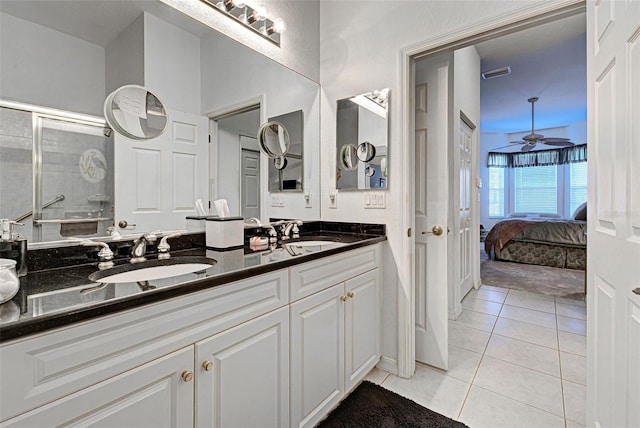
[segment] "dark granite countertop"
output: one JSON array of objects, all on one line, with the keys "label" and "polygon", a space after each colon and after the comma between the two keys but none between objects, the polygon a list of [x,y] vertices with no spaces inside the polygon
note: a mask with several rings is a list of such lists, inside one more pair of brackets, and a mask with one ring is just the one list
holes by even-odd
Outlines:
[{"label": "dark granite countertop", "polygon": [[[88,276],[98,271],[97,262],[61,267],[33,272],[22,278],[20,291],[12,300],[0,305],[0,342],[2,342],[78,322],[195,292],[303,263],[357,248],[385,241],[384,228],[360,230],[344,226],[327,228],[326,222],[302,233],[300,239],[294,239],[267,248],[254,250],[248,245],[237,250],[217,251],[201,247],[172,251],[170,259],[161,264],[198,263],[212,264],[209,268],[193,273],[143,282],[103,283],[91,281]],[[113,271],[132,270],[127,259],[118,259]],[[295,241],[327,241],[327,245],[297,246]],[[158,264],[157,255],[151,255],[143,268]]]}]

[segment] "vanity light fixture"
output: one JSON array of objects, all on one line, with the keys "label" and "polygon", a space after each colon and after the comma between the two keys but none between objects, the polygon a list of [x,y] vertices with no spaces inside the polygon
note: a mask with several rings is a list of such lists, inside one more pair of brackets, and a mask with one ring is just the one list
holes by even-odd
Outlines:
[{"label": "vanity light fixture", "polygon": [[265,7],[261,5],[255,6],[248,6],[244,0],[224,0],[220,1],[212,0],[200,0],[203,2],[229,17],[235,20],[251,30],[277,45],[280,46],[281,34],[286,30],[286,26],[283,20],[279,18],[271,20],[267,17],[267,13]]}]

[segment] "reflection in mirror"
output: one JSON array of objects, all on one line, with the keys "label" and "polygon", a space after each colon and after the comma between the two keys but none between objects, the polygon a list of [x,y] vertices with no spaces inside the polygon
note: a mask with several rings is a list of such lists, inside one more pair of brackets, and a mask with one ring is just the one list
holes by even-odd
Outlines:
[{"label": "reflection in mirror", "polygon": [[136,140],[147,140],[160,136],[166,128],[168,121],[165,107],[158,97],[141,86],[135,85],[125,85],[112,92],[106,99],[104,105],[105,118],[113,130],[125,137]]},{"label": "reflection in mirror", "polygon": [[388,189],[387,175],[388,155],[387,151],[388,143],[388,105],[389,89],[383,89],[348,98],[339,100],[337,104],[337,125],[336,148],[337,157],[336,188],[344,190],[360,190],[377,188]]},{"label": "reflection in mirror", "polygon": [[270,118],[270,121],[274,121],[281,124],[286,129],[289,139],[289,147],[287,153],[274,159],[273,163],[269,165],[269,192],[280,192],[284,191],[291,192],[301,192],[303,189],[303,166],[304,162],[303,153],[304,140],[303,135],[303,113],[301,109],[293,112]]},{"label": "reflection in mirror", "polygon": [[290,138],[287,128],[282,124],[276,121],[269,121],[261,126],[257,134],[259,146],[263,153],[269,157],[274,159],[282,157],[288,153],[290,145]]},{"label": "reflection in mirror", "polygon": [[[123,85],[137,85],[147,88],[161,100],[165,109],[167,130],[161,137],[142,142],[112,143],[124,138],[115,131],[109,138],[103,135],[103,125],[96,127],[95,136],[84,138],[87,130],[54,131],[71,135],[73,152],[67,153],[70,164],[56,163],[63,154],[49,155],[55,143],[46,136],[55,130],[44,127],[44,185],[52,183],[46,176],[50,167],[56,175],[62,169],[79,171],[81,161],[87,177],[100,178],[102,165],[107,167],[100,188],[86,187],[87,180],[66,190],[43,189],[42,203],[43,220],[63,220],[80,224],[84,216],[97,220],[97,233],[82,236],[108,237],[104,230],[115,221],[116,229],[123,235],[136,235],[158,229],[169,231],[186,229],[185,216],[196,215],[195,200],[227,199],[233,215],[240,215],[240,200],[250,196],[255,213],[245,217],[319,219],[319,156],[313,155],[304,160],[305,180],[313,200],[312,209],[306,208],[303,195],[284,195],[279,206],[269,202],[267,159],[260,156],[255,136],[260,123],[284,112],[303,110],[305,151],[313,154],[319,150],[319,84],[195,20],[161,1],[55,0],[34,3],[21,0],[1,0],[0,5],[0,99],[96,117],[103,121],[105,97]],[[15,121],[0,129],[0,217],[15,218],[34,210],[31,180],[33,131],[15,131]],[[255,128],[235,130],[237,153],[232,158],[220,153],[213,120],[248,104],[261,104]],[[60,223],[42,225],[42,241],[63,240]],[[263,167],[244,174],[254,180],[244,193],[241,189],[241,151],[246,154],[246,165]],[[12,175],[9,160],[23,163],[20,174]],[[240,136],[254,140],[240,148]],[[80,229],[75,227],[63,232],[80,236]],[[66,197],[46,207],[60,193]],[[242,85],[229,85],[229,75]],[[150,128],[163,129],[163,124],[149,124]],[[109,141],[93,144],[93,137]],[[294,160],[287,156],[287,172]],[[126,219],[128,226],[122,229],[117,226]],[[15,193],[5,191],[6,186],[14,186]]]}]

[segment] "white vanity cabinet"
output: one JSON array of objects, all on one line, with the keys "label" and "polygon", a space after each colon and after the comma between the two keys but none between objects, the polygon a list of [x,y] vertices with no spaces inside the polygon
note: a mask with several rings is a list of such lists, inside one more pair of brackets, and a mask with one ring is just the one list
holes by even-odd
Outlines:
[{"label": "white vanity cabinet", "polygon": [[380,356],[380,269],[374,269],[295,302],[291,306],[291,427],[310,427],[315,425],[378,363]]},{"label": "white vanity cabinet", "polygon": [[196,427],[283,427],[288,425],[289,415],[289,308],[283,308],[199,342],[195,344],[197,369],[196,384]]},{"label": "white vanity cabinet", "polygon": [[193,404],[194,392],[192,376],[193,366],[193,345],[140,366],[107,380],[16,417],[2,424],[3,427],[91,426],[102,427],[183,427],[193,426]]}]

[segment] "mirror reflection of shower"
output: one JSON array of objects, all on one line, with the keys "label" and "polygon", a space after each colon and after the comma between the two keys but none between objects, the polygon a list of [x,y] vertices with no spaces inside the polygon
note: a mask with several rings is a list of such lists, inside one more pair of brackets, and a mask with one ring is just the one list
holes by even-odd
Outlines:
[{"label": "mirror reflection of shower", "polygon": [[17,231],[30,242],[37,242],[58,240],[73,236],[80,237],[105,236],[107,227],[113,224],[114,191],[113,142],[111,131],[102,118],[43,107],[0,100],[0,218],[10,218],[26,224]]}]

